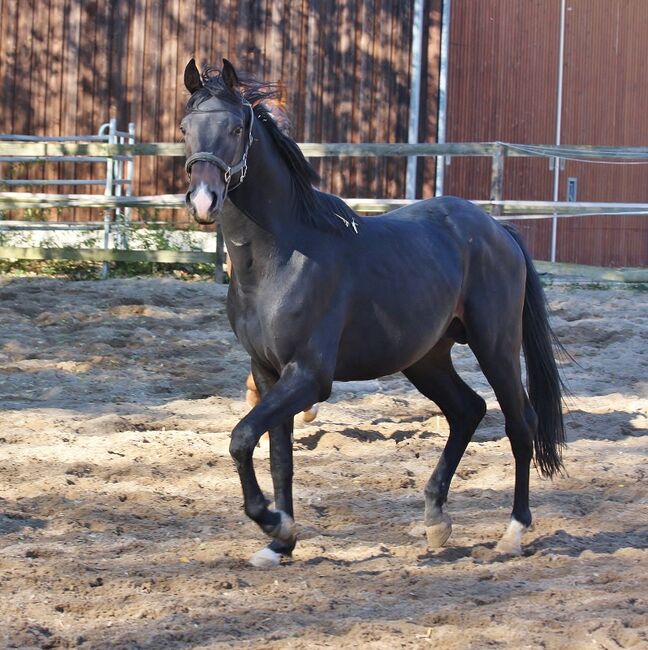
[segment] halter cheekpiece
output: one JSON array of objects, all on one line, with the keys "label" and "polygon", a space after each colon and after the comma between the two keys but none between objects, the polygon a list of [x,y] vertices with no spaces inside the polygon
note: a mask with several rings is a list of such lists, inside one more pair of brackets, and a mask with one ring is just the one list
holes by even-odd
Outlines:
[{"label": "halter cheekpiece", "polygon": [[[215,165],[223,171],[223,176],[226,187],[226,193],[242,184],[247,172],[247,158],[249,149],[253,141],[253,130],[254,114],[253,109],[250,103],[244,101],[244,105],[248,107],[250,112],[250,123],[249,127],[248,138],[241,160],[237,163],[231,166],[214,154],[210,152],[197,152],[188,157],[185,163],[185,167],[187,174],[191,175],[191,171],[192,167],[196,162],[201,161]],[[188,113],[206,113],[229,112],[225,109],[215,109],[207,110],[193,109]],[[229,187],[232,178],[236,173],[241,173],[235,186]]]}]

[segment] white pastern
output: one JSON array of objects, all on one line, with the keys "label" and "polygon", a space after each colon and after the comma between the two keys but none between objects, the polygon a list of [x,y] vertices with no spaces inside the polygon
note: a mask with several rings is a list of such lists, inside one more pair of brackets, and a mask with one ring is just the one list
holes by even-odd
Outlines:
[{"label": "white pastern", "polygon": [[207,219],[209,215],[209,209],[213,200],[213,196],[204,182],[200,182],[197,190],[192,194],[192,201],[196,211],[197,216],[202,219]]},{"label": "white pastern", "polygon": [[279,565],[281,558],[280,554],[267,547],[265,547],[254,554],[249,560],[252,565],[258,568],[271,568]]},{"label": "white pastern", "polygon": [[511,555],[522,555],[522,548],[521,543],[523,534],[527,531],[527,527],[515,519],[511,519],[508,528],[494,549],[500,553]]}]

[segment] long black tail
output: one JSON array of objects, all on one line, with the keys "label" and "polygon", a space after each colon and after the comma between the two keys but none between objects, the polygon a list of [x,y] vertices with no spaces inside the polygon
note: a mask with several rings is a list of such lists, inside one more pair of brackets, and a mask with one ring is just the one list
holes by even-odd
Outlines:
[{"label": "long black tail", "polygon": [[549,324],[546,300],[539,276],[534,266],[530,255],[516,230],[512,226],[502,224],[517,243],[524,254],[527,270],[525,301],[523,311],[523,349],[526,361],[529,398],[538,416],[538,428],[534,443],[536,465],[544,476],[551,477],[562,470],[562,448],[565,444],[565,435],[562,408],[562,393],[563,385],[555,362],[553,344],[559,350],[563,350]]}]

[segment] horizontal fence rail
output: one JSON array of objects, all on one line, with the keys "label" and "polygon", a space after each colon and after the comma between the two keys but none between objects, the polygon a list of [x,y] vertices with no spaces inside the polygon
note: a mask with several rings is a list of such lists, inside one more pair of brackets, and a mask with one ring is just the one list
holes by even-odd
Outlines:
[{"label": "horizontal fence rail", "polygon": [[88,249],[67,247],[55,248],[0,246],[0,259],[15,260],[59,260],[105,262],[150,262],[164,264],[187,264],[206,263],[213,264],[217,263],[217,253],[201,251],[151,250],[135,250],[101,249],[92,248]]},{"label": "horizontal fence rail", "polygon": [[[648,164],[648,147],[619,147],[580,145],[532,145],[501,142],[481,143],[417,143],[300,143],[300,148],[306,157],[322,157],[431,156],[445,159],[464,156],[492,158],[491,197],[489,201],[474,201],[498,219],[539,219],[565,217],[604,215],[648,215],[648,203],[520,201],[502,199],[504,162],[507,157],[545,157],[554,165],[563,159],[618,164]],[[124,144],[107,143],[98,136],[49,138],[34,136],[8,136],[0,134],[0,162],[101,162],[130,159],[134,156],[185,156],[185,144],[163,142]],[[95,194],[63,194],[8,191],[0,191],[0,209],[61,208],[97,208],[105,211],[129,208],[160,208],[185,209],[185,199],[183,194],[168,194],[148,196],[110,196]],[[192,260],[212,262],[219,259],[217,253],[187,252],[186,260],[176,251],[170,251],[90,250],[0,247],[0,259],[92,259],[96,261],[152,261],[167,263]],[[361,213],[380,213],[390,211],[413,202],[405,199],[374,199],[350,198],[345,200],[350,207]],[[0,230],[73,229],[100,229],[96,224],[67,224],[0,221]],[[22,181],[0,178],[0,188],[22,185],[56,186],[63,181]],[[66,185],[90,185],[104,183],[96,180],[67,181]]]},{"label": "horizontal fence rail", "polygon": [[[140,197],[134,196],[113,196],[78,194],[64,194],[17,192],[0,192],[0,208],[97,208],[101,209],[118,208],[161,208],[182,209],[186,207],[184,194],[169,194]],[[495,217],[524,218],[546,218],[558,214],[562,216],[629,215],[648,214],[648,203],[578,202],[476,200],[472,202],[484,208],[500,208],[502,212]],[[349,198],[344,201],[356,211],[366,213],[383,213],[416,202],[416,200],[400,199],[379,199]],[[0,220],[0,228],[11,224]],[[13,221],[11,225],[18,227],[19,222]],[[30,228],[28,221],[24,227]]]},{"label": "horizontal fence rail", "polygon": [[[581,159],[648,160],[648,147],[615,147],[580,145],[530,145],[499,142],[486,143],[420,143],[416,144],[396,143],[299,143],[300,148],[306,157],[345,156],[479,156],[492,157],[500,147],[507,157],[540,157],[570,159]],[[126,156],[185,156],[185,146],[181,143],[139,143],[131,145],[108,144],[97,142],[40,142],[36,141],[14,142],[0,141],[0,157],[17,157],[38,160],[45,158],[54,160],[63,156],[86,156],[104,158]],[[7,137],[0,134],[0,139]]]}]

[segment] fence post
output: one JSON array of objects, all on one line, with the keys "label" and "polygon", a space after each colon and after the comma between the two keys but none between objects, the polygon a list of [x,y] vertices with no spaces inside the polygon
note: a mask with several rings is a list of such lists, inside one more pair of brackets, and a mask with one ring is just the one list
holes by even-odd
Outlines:
[{"label": "fence post", "polygon": [[[505,149],[503,144],[498,142],[495,146],[495,151],[492,158],[491,187],[490,198],[491,202],[496,201],[502,201],[503,193],[504,160],[505,156]],[[502,205],[491,205],[491,212],[492,216],[501,216],[502,212]]]},{"label": "fence post", "polygon": [[223,270],[224,256],[224,240],[221,228],[219,227],[216,234],[216,258],[214,274],[214,280],[220,284],[224,283],[224,274]]}]

